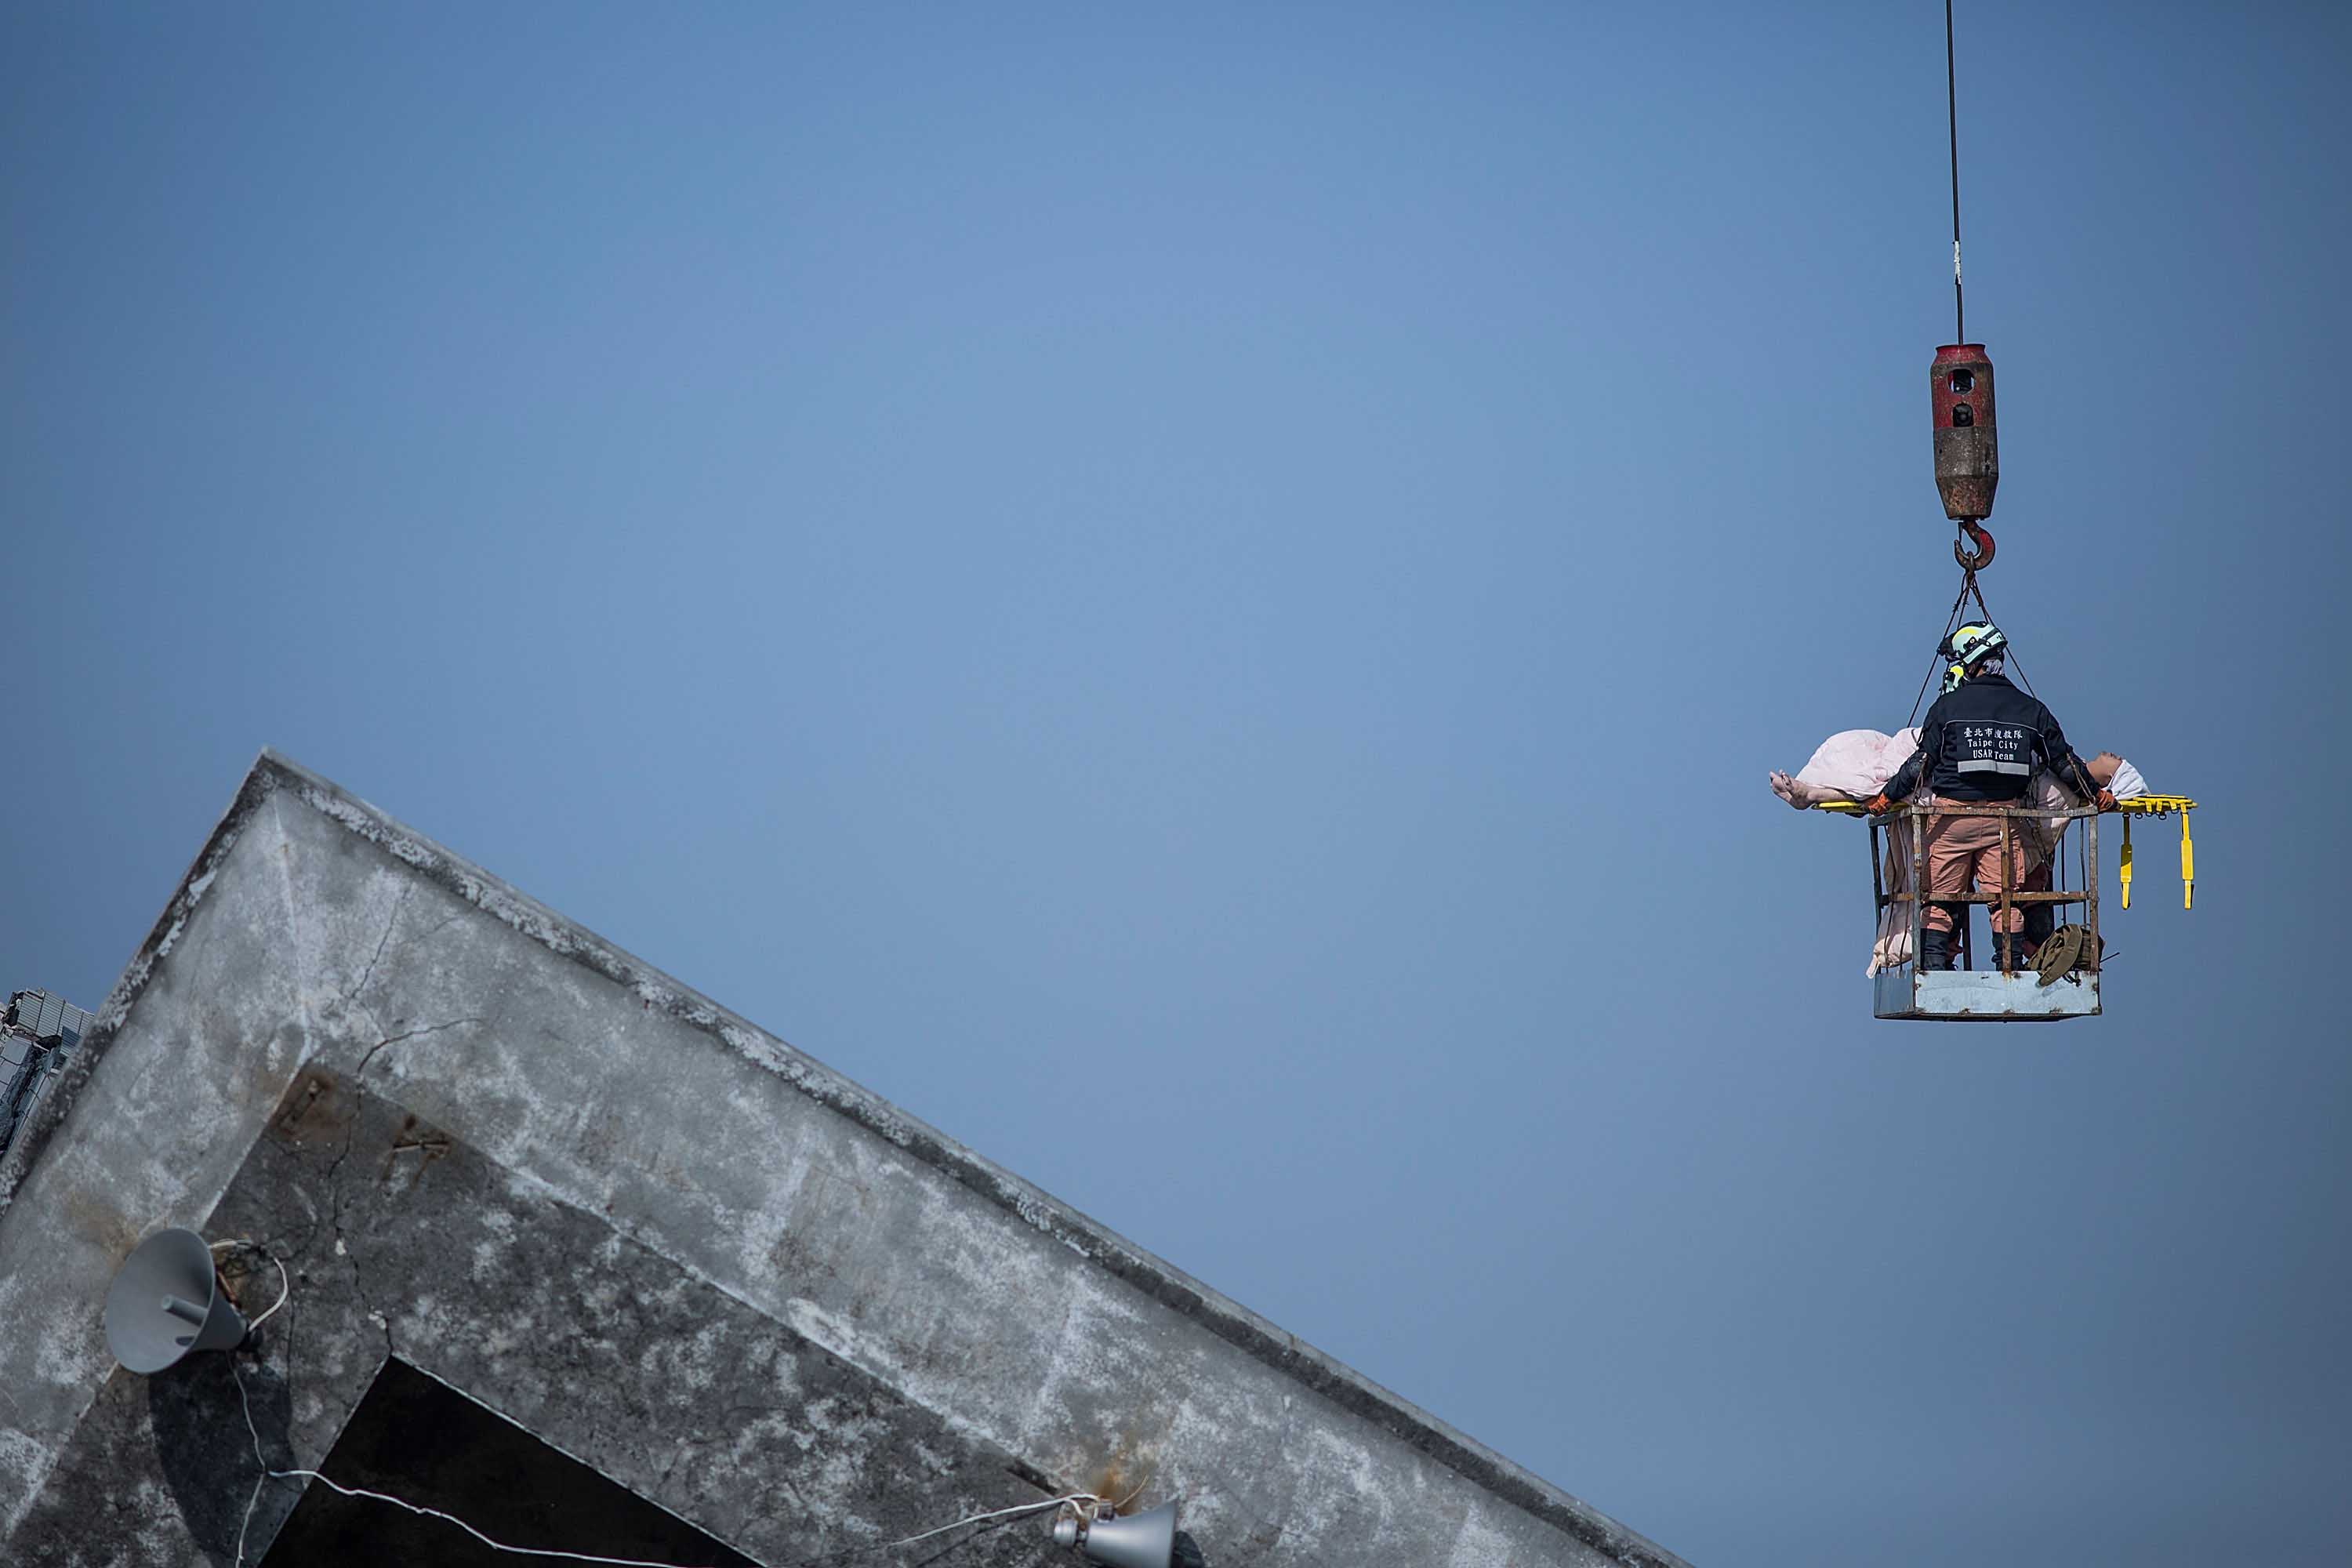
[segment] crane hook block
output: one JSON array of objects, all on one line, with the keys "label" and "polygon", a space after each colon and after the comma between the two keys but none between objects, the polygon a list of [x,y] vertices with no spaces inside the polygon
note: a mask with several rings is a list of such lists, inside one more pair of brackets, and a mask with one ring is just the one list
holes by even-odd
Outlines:
[{"label": "crane hook block", "polygon": [[1978,521],[1990,514],[1999,477],[1993,369],[1980,343],[1939,346],[1930,369],[1934,422],[1933,445],[1936,480],[1948,517],[1956,521]]}]

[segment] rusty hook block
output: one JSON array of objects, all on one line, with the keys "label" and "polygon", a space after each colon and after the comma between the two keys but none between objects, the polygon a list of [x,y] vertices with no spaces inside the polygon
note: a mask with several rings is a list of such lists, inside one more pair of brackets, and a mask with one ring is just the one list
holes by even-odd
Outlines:
[{"label": "rusty hook block", "polygon": [[1958,526],[1976,544],[1977,550],[1971,553],[1963,541],[1956,539],[1953,545],[1955,559],[1963,569],[1971,573],[1979,572],[1990,565],[1994,558],[1996,547],[1994,538],[1975,521],[1961,521]]}]

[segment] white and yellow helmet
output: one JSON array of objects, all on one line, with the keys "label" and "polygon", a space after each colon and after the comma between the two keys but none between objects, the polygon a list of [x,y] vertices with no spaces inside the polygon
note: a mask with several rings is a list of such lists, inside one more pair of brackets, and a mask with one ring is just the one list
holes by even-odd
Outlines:
[{"label": "white and yellow helmet", "polygon": [[1938,656],[1948,661],[1940,690],[1946,694],[1953,690],[1970,674],[1977,673],[1986,661],[1993,658],[2006,647],[2006,637],[1995,625],[1986,622],[1963,625],[1949,634],[1938,649]]}]

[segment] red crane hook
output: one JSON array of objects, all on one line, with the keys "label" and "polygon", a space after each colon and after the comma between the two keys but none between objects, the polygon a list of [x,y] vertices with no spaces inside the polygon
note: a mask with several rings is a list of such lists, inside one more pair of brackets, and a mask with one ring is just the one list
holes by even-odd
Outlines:
[{"label": "red crane hook", "polygon": [[1956,560],[1965,570],[1972,574],[1988,567],[1994,558],[1996,547],[1994,538],[1975,520],[1959,520],[1958,526],[1976,543],[1977,549],[1972,554],[1959,539],[1954,542],[1953,550]]}]

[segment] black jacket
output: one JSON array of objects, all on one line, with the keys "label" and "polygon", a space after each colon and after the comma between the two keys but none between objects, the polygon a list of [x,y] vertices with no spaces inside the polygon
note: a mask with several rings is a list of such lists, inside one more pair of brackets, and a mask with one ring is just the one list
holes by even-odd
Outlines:
[{"label": "black jacket", "polygon": [[1885,792],[1890,802],[1909,797],[1924,773],[1934,795],[1966,801],[2007,801],[2021,798],[2036,766],[2045,766],[2088,801],[2098,792],[2084,765],[2067,742],[2053,714],[2038,699],[2021,691],[2002,675],[1979,675],[1969,678],[1931,706],[1921,727],[1921,746],[1887,784]]}]

